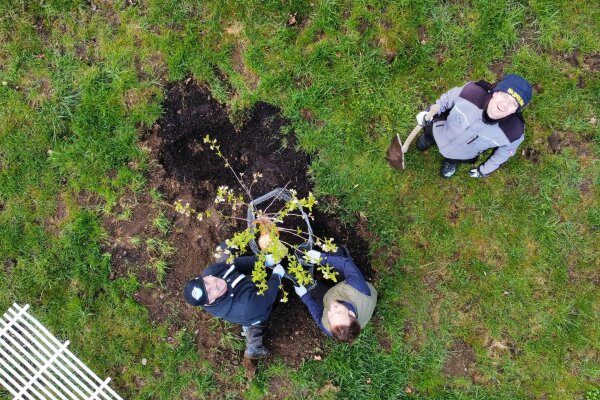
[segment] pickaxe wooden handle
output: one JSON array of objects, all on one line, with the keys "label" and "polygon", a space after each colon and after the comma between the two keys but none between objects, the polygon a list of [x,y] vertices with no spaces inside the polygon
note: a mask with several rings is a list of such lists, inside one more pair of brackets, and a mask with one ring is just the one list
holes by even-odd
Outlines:
[{"label": "pickaxe wooden handle", "polygon": [[405,142],[402,147],[402,152],[405,153],[407,152],[409,147],[411,143],[423,128],[424,127],[420,125],[416,125],[407,138]]}]

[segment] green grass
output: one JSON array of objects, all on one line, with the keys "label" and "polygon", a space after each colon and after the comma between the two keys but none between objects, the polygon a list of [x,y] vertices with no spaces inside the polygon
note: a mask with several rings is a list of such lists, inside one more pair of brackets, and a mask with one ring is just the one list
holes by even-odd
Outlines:
[{"label": "green grass", "polygon": [[[592,1],[427,1],[418,3],[377,1],[257,2],[144,1],[131,6],[79,1],[26,2],[13,0],[0,6],[0,310],[15,302],[30,303],[35,314],[60,337],[71,340],[74,351],[100,375],[111,375],[120,394],[131,399],[166,399],[210,396],[226,376],[196,352],[192,335],[182,330],[167,342],[167,327],[151,325],[147,311],[132,299],[139,284],[134,276],[109,281],[110,259],[100,248],[107,238],[101,222],[104,216],[128,219],[133,205],[122,200],[147,191],[157,204],[162,194],[147,188],[144,175],[150,161],[147,153],[137,145],[140,135],[159,118],[166,82],[191,76],[210,85],[216,98],[228,103],[238,122],[257,100],[276,104],[289,119],[302,149],[314,155],[311,170],[318,196],[334,196],[339,202],[332,207],[351,224],[359,213],[379,239],[371,244],[381,298],[375,319],[354,347],[328,342],[329,357],[293,370],[281,364],[261,368],[245,390],[242,368],[236,368],[239,392],[226,391],[224,397],[258,398],[277,391],[270,384],[282,381],[290,398],[521,399],[595,399],[600,385],[599,283],[600,195],[600,131],[589,120],[600,117],[600,79],[592,61],[600,52],[600,7]],[[474,182],[463,167],[452,181],[441,181],[436,174],[441,158],[433,151],[407,154],[408,169],[401,174],[390,170],[383,157],[392,133],[406,134],[414,125],[414,115],[446,90],[468,80],[495,79],[492,65],[500,63],[536,83],[537,93],[525,112],[527,138],[519,150],[530,148],[539,153],[537,164],[518,154],[489,179]],[[152,223],[160,234],[146,243],[159,277],[168,272],[170,221],[160,213]],[[461,339],[473,349],[476,362],[469,376],[451,377],[442,373],[451,345]],[[556,156],[549,151],[545,138],[556,131],[571,144]],[[239,338],[224,333],[223,341],[229,348],[240,350]],[[380,337],[391,338],[389,353],[378,347]],[[58,205],[67,210],[58,222],[55,216]],[[311,110],[313,120],[303,119],[301,110]],[[294,12],[298,21],[294,26],[285,25]],[[215,72],[228,76],[225,84]],[[139,245],[145,238],[130,239]]]}]

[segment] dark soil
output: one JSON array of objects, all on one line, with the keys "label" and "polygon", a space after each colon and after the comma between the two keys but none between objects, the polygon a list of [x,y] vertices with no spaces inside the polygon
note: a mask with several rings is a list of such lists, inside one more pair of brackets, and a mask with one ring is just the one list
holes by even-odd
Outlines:
[{"label": "dark soil", "polygon": [[361,17],[360,19],[359,17],[359,23],[357,28],[360,34],[363,35],[369,27],[369,24],[367,20]]},{"label": "dark soil", "polygon": [[389,354],[392,350],[392,339],[389,335],[385,330],[383,326],[381,317],[375,317],[372,322],[374,326],[376,334],[377,339],[379,344],[379,348],[383,351]]},{"label": "dark soil", "polygon": [[596,54],[591,54],[585,57],[584,58],[584,63],[589,70],[593,72],[597,72],[600,71],[600,54],[598,53],[594,53]]},{"label": "dark soil", "polygon": [[417,28],[417,33],[419,38],[419,42],[424,45],[425,44],[427,43],[428,39],[427,31],[425,27],[423,26],[419,26],[421,27]]},{"label": "dark soil", "polygon": [[562,142],[560,135],[556,132],[554,132],[550,135],[549,135],[547,139],[548,145],[552,153],[556,154],[560,153],[561,149],[561,140]]},{"label": "dark soil", "polygon": [[243,48],[243,44],[239,41],[232,53],[231,60],[232,58],[232,64],[234,68],[239,74],[243,75],[251,89],[256,89],[258,85],[260,79],[246,64],[243,58],[244,49]]},{"label": "dark soil", "polygon": [[583,158],[595,158],[592,147],[592,138],[585,136],[579,136],[571,132],[553,132],[547,139],[549,149],[552,153],[557,154],[561,152],[565,148],[569,147],[574,150],[578,157]]},{"label": "dark soil", "polygon": [[[309,156],[295,151],[296,141],[294,134],[283,135],[282,128],[289,122],[280,116],[277,108],[260,102],[242,120],[232,124],[226,107],[214,100],[207,89],[188,79],[169,87],[165,101],[163,116],[146,136],[142,145],[148,147],[157,162],[148,178],[150,185],[164,195],[164,212],[172,225],[168,235],[164,235],[176,252],[168,259],[169,269],[161,282],[151,266],[158,256],[146,245],[146,239],[161,235],[152,223],[159,213],[148,196],[137,198],[133,195],[121,202],[116,211],[129,214],[129,218],[108,220],[105,224],[110,237],[106,250],[111,253],[113,268],[111,280],[135,274],[144,287],[135,294],[136,300],[147,307],[153,322],[169,323],[172,333],[184,326],[196,333],[198,351],[206,355],[211,362],[221,368],[226,364],[239,366],[241,355],[222,341],[223,325],[205,312],[187,305],[181,295],[185,282],[199,275],[204,268],[214,262],[214,248],[238,229],[245,227],[244,221],[235,226],[215,216],[201,221],[176,213],[171,206],[178,199],[199,211],[211,209],[218,186],[227,185],[241,195],[242,191],[233,174],[202,139],[207,135],[217,140],[222,152],[237,173],[243,173],[244,182],[250,182],[254,173],[262,173],[262,178],[251,187],[251,194],[255,198],[278,187],[286,187],[297,190],[299,197],[306,197],[312,186],[307,173]],[[266,342],[272,353],[271,359],[280,358],[289,365],[296,366],[309,359],[318,359],[323,356],[325,335],[321,333],[303,304],[294,293],[291,283],[286,280],[284,287],[289,294],[289,303],[278,303],[270,318]],[[346,245],[368,279],[372,277],[365,228],[345,226],[335,216],[325,215],[317,210],[311,223],[314,233],[321,237],[333,237],[338,245]],[[239,336],[239,327],[234,327],[231,332]],[[232,383],[218,382],[226,386]],[[136,237],[143,240],[132,241]]]},{"label": "dark soil", "polygon": [[534,164],[538,164],[540,161],[540,152],[534,148],[528,147],[523,150],[522,151],[522,155],[527,159]]},{"label": "dark soil", "polygon": [[470,377],[473,372],[471,369],[474,365],[476,361],[475,353],[471,346],[461,339],[454,342],[448,350],[449,355],[441,371],[446,375],[452,377],[458,377],[462,376],[466,377]]},{"label": "dark soil", "polygon": [[496,81],[500,80],[504,74],[504,72],[505,68],[508,63],[508,62],[504,60],[501,60],[494,62],[489,65],[489,69],[494,73],[496,77]]}]

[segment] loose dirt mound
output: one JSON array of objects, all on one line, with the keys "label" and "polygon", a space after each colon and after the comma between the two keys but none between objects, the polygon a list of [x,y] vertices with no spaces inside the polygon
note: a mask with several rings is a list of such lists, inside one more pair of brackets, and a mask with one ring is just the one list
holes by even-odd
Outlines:
[{"label": "loose dirt mound", "polygon": [[[262,178],[250,189],[254,198],[280,186],[297,190],[300,197],[305,197],[312,188],[307,175],[308,157],[294,150],[296,140],[292,133],[284,136],[281,129],[288,123],[274,106],[258,103],[238,130],[229,121],[227,109],[212,98],[209,90],[189,80],[170,86],[164,105],[164,114],[148,135],[145,142],[158,162],[149,179],[151,186],[164,194],[166,203],[171,205],[178,199],[197,210],[211,209],[217,187],[224,184],[243,193],[233,174],[202,139],[207,135],[217,140],[223,153],[237,173],[243,173],[245,183],[251,181],[254,173],[262,173]],[[173,226],[167,238],[176,251],[169,261],[169,267],[160,289],[157,274],[145,265],[152,262],[151,250],[138,245],[135,250],[128,239],[136,236],[151,237],[160,234],[152,223],[159,211],[152,209],[149,198],[136,198],[125,202],[133,204],[130,219],[107,221],[106,226],[112,238],[107,250],[111,252],[114,278],[134,273],[146,287],[136,293],[137,300],[148,307],[152,319],[158,322],[170,322],[172,331],[184,326],[194,329],[197,335],[197,346],[213,363],[222,367],[226,358],[233,365],[238,365],[241,354],[233,349],[242,347],[226,341],[223,323],[213,319],[206,313],[185,304],[181,295],[185,283],[214,261],[213,255],[215,247],[235,230],[246,226],[243,221],[235,226],[216,217],[198,221],[170,210],[165,213]],[[325,337],[312,320],[304,305],[295,295],[291,283],[286,281],[285,288],[290,294],[288,303],[277,305],[271,316],[266,343],[275,358],[281,357],[289,365],[298,366],[305,360],[321,356]],[[348,247],[358,265],[370,276],[368,243],[356,233],[361,230],[343,226],[336,217],[317,212],[311,224],[316,235],[323,237],[333,237],[337,243]],[[235,326],[227,337],[239,337],[239,329]]]}]

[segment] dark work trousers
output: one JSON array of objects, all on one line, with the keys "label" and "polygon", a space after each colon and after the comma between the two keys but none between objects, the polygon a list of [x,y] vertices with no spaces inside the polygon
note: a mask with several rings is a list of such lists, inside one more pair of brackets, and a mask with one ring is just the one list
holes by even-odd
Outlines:
[{"label": "dark work trousers", "polygon": [[[423,128],[423,133],[427,140],[429,142],[436,145],[437,147],[437,144],[433,135],[432,129],[433,127],[433,123],[429,123]],[[479,156],[473,157],[475,158],[464,160],[452,159],[444,157],[444,161],[454,164],[462,163],[469,164],[475,164],[479,157]]]},{"label": "dark work trousers", "polygon": [[250,356],[254,355],[263,351],[263,339],[265,331],[265,325],[253,325],[251,326],[243,326],[242,329],[243,334],[246,340],[246,348],[245,352]]},{"label": "dark work trousers", "polygon": [[[266,330],[266,321],[262,321],[261,323],[255,325],[247,326],[242,326],[242,334],[245,338],[246,342],[245,356],[253,358],[258,357],[262,357],[268,354],[269,351],[267,349],[263,344],[263,340]],[[276,300],[273,305],[273,309],[277,308],[280,302]],[[277,297],[279,299],[279,293]]]}]

